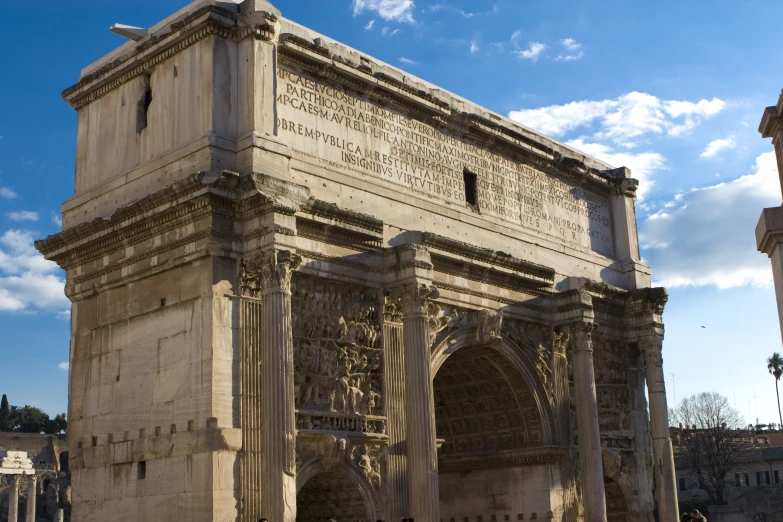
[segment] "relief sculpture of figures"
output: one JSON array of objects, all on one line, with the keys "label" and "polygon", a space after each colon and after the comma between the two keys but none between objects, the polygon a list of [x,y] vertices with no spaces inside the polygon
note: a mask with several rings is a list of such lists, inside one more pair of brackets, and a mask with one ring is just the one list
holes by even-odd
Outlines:
[{"label": "relief sculpture of figures", "polygon": [[294,311],[295,381],[296,406],[301,410],[317,410],[340,413],[367,415],[379,415],[384,411],[382,370],[383,366],[382,337],[378,320],[378,297],[375,291],[358,287],[321,283],[316,284],[305,281],[295,281],[293,304]]}]

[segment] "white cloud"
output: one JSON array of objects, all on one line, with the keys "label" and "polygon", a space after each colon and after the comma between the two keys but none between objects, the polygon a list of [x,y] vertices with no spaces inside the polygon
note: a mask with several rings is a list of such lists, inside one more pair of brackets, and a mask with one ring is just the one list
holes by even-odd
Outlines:
[{"label": "white cloud", "polygon": [[389,27],[383,27],[381,34],[384,36],[393,36],[399,33],[401,29],[393,29],[393,30]]},{"label": "white cloud", "polygon": [[66,370],[66,372],[69,368],[69,362],[62,362],[58,364],[58,368],[62,370]]},{"label": "white cloud", "polygon": [[733,138],[729,137],[727,138],[719,139],[711,141],[706,147],[704,151],[700,155],[701,158],[710,158],[714,157],[722,150],[735,148],[736,144]]},{"label": "white cloud", "polygon": [[364,30],[367,31],[372,30],[373,27],[375,23],[375,19],[371,19],[364,27]]},{"label": "white cloud", "polygon": [[652,176],[655,171],[666,168],[666,159],[660,154],[653,151],[636,153],[617,151],[606,145],[585,142],[583,137],[568,141],[567,145],[607,163],[615,167],[626,167],[631,169],[633,178],[639,180],[639,187],[637,193],[638,200],[643,200],[649,192],[654,183]]},{"label": "white cloud", "polygon": [[69,309],[64,309],[66,310],[61,310],[56,312],[56,316],[61,319],[69,319],[71,315],[71,310]]},{"label": "white cloud", "polygon": [[17,193],[10,188],[6,187],[0,187],[0,198],[9,199],[14,199],[18,197],[19,197]]},{"label": "white cloud", "polygon": [[574,39],[570,38],[560,40],[561,45],[565,48],[567,54],[558,55],[555,59],[559,61],[572,61],[581,59],[584,55],[583,46]]},{"label": "white cloud", "polygon": [[533,109],[526,109],[510,112],[509,117],[515,121],[549,135],[560,136],[579,127],[588,126],[598,126],[593,138],[599,141],[607,141],[629,148],[636,146],[639,138],[647,134],[658,135],[680,136],[693,128],[705,119],[717,114],[726,104],[715,97],[712,101],[702,100],[696,103],[685,101],[662,100],[655,96],[645,93],[631,92],[614,99],[595,101],[579,101]]},{"label": "white cloud", "polygon": [[414,3],[413,0],[353,0],[353,8],[354,16],[359,15],[366,11],[372,11],[377,12],[380,17],[385,20],[410,23],[414,23],[413,14]]},{"label": "white cloud", "polygon": [[525,49],[518,49],[514,52],[519,56],[524,59],[528,59],[534,62],[537,61],[540,56],[547,47],[545,44],[538,42],[530,42],[529,46]]},{"label": "white cloud", "polygon": [[53,223],[61,227],[62,227],[62,218],[60,214],[52,211],[51,215],[51,219]]},{"label": "white cloud", "polygon": [[7,214],[8,218],[14,221],[33,221],[37,222],[39,220],[39,216],[37,212],[29,211],[15,211]]},{"label": "white cloud", "polygon": [[569,51],[577,51],[582,48],[582,44],[578,43],[575,39],[569,38],[565,38],[567,39],[562,39],[560,43]]},{"label": "white cloud", "polygon": [[471,54],[474,54],[478,52],[479,50],[479,46],[477,41],[475,40],[471,40],[470,45],[470,50]]},{"label": "white cloud", "polygon": [[771,284],[771,272],[769,258],[757,252],[753,231],[762,208],[779,205],[781,195],[774,151],[757,157],[752,173],[728,182],[702,188],[696,188],[675,197],[675,205],[650,216],[640,224],[639,236],[647,260],[652,268],[656,283],[669,287],[714,285],[722,289],[746,285],[767,286]]},{"label": "white cloud", "polygon": [[[444,1],[438,3],[429,5],[428,7],[423,10],[427,13],[432,13],[442,11],[451,11],[455,12],[459,14],[463,17],[469,19],[482,14],[483,13],[471,12],[466,11]],[[491,11],[487,12],[487,14],[491,14],[495,12],[497,5],[495,5]]]},{"label": "white cloud", "polygon": [[413,60],[405,57],[400,57],[399,60],[401,63],[411,65],[417,65],[419,62]]},{"label": "white cloud", "polygon": [[0,238],[0,311],[19,311],[36,308],[41,309],[63,309],[69,307],[69,301],[63,294],[64,282],[55,263],[46,260],[33,248],[33,236],[31,232],[22,230],[7,230]]}]

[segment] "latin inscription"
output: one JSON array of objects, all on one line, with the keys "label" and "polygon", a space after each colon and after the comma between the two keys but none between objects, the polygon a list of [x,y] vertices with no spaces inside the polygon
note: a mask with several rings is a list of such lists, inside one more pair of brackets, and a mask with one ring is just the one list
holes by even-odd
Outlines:
[{"label": "latin inscription", "polygon": [[609,200],[533,168],[459,140],[427,124],[325,84],[284,69],[278,69],[278,134],[289,142],[294,150],[335,167],[382,180],[451,204],[467,207],[464,171],[476,174],[477,206],[482,215],[493,216],[557,238],[562,241],[610,256],[614,253]]}]

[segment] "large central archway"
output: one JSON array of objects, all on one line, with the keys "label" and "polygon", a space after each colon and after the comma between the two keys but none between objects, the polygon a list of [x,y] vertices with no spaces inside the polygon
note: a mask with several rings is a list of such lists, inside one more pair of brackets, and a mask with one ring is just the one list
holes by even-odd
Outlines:
[{"label": "large central archway", "polygon": [[441,515],[443,520],[481,517],[486,520],[518,520],[519,516],[544,518],[552,509],[550,494],[555,488],[551,464],[551,410],[535,376],[535,368],[520,348],[508,339],[497,339],[491,344],[477,342],[475,327],[454,332],[436,344],[433,354],[433,383],[437,436],[442,442],[438,454]]}]

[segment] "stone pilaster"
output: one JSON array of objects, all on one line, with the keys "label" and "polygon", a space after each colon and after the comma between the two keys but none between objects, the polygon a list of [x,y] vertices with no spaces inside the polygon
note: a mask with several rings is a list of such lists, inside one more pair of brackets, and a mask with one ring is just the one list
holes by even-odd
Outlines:
[{"label": "stone pilaster", "polygon": [[625,279],[630,289],[635,289],[649,286],[651,273],[649,268],[641,262],[639,247],[635,210],[636,191],[639,183],[636,179],[630,177],[632,173],[629,169],[622,167],[612,171],[616,184],[611,199],[612,213],[614,220],[616,257],[619,261]]},{"label": "stone pilaster", "polygon": [[291,313],[291,279],[293,271],[301,264],[301,257],[287,250],[268,250],[248,264],[250,271],[258,274],[258,281],[262,299],[260,325],[261,369],[260,391],[261,399],[261,505],[262,517],[281,522],[296,522],[296,442],[293,347]]},{"label": "stone pilaster", "polygon": [[[245,286],[243,290],[244,297],[241,304],[241,320],[240,395],[240,418],[243,441],[243,448],[240,472],[242,489],[242,502],[240,512],[240,521],[245,522],[257,522],[262,516],[261,508],[262,430],[261,407],[262,396],[261,389],[261,333],[262,303],[256,290]],[[253,281],[242,281],[249,284]]]},{"label": "stone pilaster", "polygon": [[429,299],[438,297],[437,290],[425,284],[407,284],[396,289],[393,295],[400,299],[403,316],[403,336],[405,379],[405,390],[409,503],[409,516],[422,521],[439,521],[439,500],[435,419],[432,381],[428,316]]},{"label": "stone pilaster", "polygon": [[593,358],[592,332],[596,326],[590,322],[578,322],[571,325],[574,389],[575,394],[580,473],[585,522],[607,522],[601,445],[599,427]]},{"label": "stone pilaster", "polygon": [[8,521],[16,522],[18,519],[18,503],[19,505],[18,492],[19,485],[18,480],[18,475],[8,475],[9,480],[8,497],[9,506],[8,511]]},{"label": "stone pilaster", "polygon": [[385,358],[386,410],[388,421],[389,451],[388,449],[387,479],[389,500],[389,519],[396,520],[406,517],[409,511],[408,502],[408,468],[405,444],[406,434],[406,423],[405,384],[406,380],[405,361],[403,350],[403,339],[402,318],[399,301],[386,296],[384,306],[383,334]]},{"label": "stone pilaster", "polygon": [[665,387],[662,354],[663,334],[657,332],[639,340],[639,347],[644,358],[646,379],[649,402],[651,432],[653,447],[655,490],[660,522],[675,522],[679,520],[676,480],[672,447],[669,430],[668,408]]},{"label": "stone pilaster", "polygon": [[36,485],[37,479],[36,475],[29,475],[28,478],[28,491],[27,496],[26,519],[25,517],[26,522],[36,522],[35,518],[36,508],[36,499],[37,489]]}]

